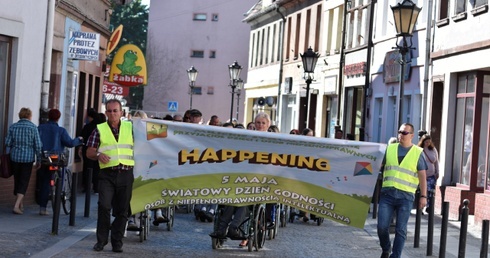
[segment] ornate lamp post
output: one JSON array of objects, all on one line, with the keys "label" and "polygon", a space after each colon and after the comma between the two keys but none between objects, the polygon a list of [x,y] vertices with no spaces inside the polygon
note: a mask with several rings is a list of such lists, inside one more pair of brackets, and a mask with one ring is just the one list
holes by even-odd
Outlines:
[{"label": "ornate lamp post", "polygon": [[194,67],[195,66],[191,66],[191,68],[187,70],[188,78],[189,78],[190,96],[190,109],[192,109],[192,101],[193,91],[195,84],[195,82],[197,78],[198,72]]},{"label": "ornate lamp post", "polygon": [[233,107],[235,90],[237,87],[238,81],[242,67],[236,62],[238,61],[233,61],[235,62],[231,65],[229,65],[230,83],[230,85],[228,85],[232,88],[231,97],[230,117],[230,122],[234,121],[233,120]]},{"label": "ornate lamp post", "polygon": [[[421,8],[417,7],[411,0],[403,0],[403,2],[399,3],[395,6],[390,6],[393,12],[395,25],[397,32],[397,40],[396,47],[401,55],[400,68],[400,78],[399,82],[400,86],[398,97],[399,98],[398,111],[398,123],[399,127],[402,123],[404,87],[405,73],[405,66],[407,62],[406,58],[407,54],[411,49],[415,49],[412,45],[412,36],[413,30],[420,12]],[[402,41],[400,45],[398,38],[402,36]],[[396,127],[396,132],[398,129]]]},{"label": "ornate lamp post", "polygon": [[317,53],[313,52],[312,48],[310,46],[307,51],[302,54],[300,54],[302,60],[304,71],[304,78],[306,82],[306,104],[304,110],[304,128],[308,128],[308,120],[309,100],[309,95],[310,85],[314,77],[314,70],[318,59],[320,55]]},{"label": "ornate lamp post", "polygon": [[242,79],[241,78],[237,80],[236,90],[237,100],[237,105],[236,118],[238,122],[239,113],[240,97],[242,88],[244,83]]}]

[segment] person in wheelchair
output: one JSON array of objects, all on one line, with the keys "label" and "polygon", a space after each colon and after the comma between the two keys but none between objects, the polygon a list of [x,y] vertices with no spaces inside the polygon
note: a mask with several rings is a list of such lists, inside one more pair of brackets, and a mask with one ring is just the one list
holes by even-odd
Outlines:
[{"label": "person in wheelchair", "polygon": [[[211,237],[221,238],[225,238],[229,237],[232,239],[237,239],[244,238],[243,229],[239,228],[243,221],[244,221],[249,210],[249,206],[234,207],[236,206],[223,206],[223,210],[219,217],[217,222],[218,224],[218,230],[210,234]],[[247,240],[243,240],[240,244],[242,247],[247,245]]]},{"label": "person in wheelchair", "polygon": [[154,212],[154,216],[153,225],[158,226],[159,226],[160,223],[165,223],[169,222],[169,218],[167,216],[166,212],[164,212],[162,208],[158,208],[158,209],[151,210]]}]

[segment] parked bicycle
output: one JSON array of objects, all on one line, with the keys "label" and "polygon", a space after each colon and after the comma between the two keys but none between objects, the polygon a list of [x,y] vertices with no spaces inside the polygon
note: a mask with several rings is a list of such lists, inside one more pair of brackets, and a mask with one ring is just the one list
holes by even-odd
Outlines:
[{"label": "parked bicycle", "polygon": [[56,192],[57,180],[61,180],[60,185],[60,203],[63,210],[66,215],[70,215],[71,195],[72,179],[72,175],[71,171],[67,167],[67,154],[62,153],[43,151],[42,164],[48,166],[49,166],[49,171],[52,172],[50,183],[50,199],[52,203],[53,212],[56,212],[55,208],[56,206]]}]

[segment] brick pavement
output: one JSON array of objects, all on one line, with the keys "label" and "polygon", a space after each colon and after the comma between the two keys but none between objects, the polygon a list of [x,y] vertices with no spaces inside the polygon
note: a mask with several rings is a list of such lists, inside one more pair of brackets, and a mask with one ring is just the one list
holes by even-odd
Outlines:
[{"label": "brick pavement", "polygon": [[[5,257],[139,257],[225,257],[237,256],[258,257],[339,257],[343,258],[358,257],[379,257],[380,249],[376,233],[376,221],[369,213],[364,229],[356,229],[326,220],[322,226],[311,223],[296,222],[280,229],[277,238],[273,240],[267,240],[263,249],[258,252],[250,252],[238,247],[238,241],[227,241],[222,249],[212,250],[209,234],[212,230],[212,224],[195,221],[191,214],[177,213],[173,231],[168,232],[163,225],[159,227],[151,226],[150,237],[142,244],[134,232],[128,232],[128,236],[124,241],[124,253],[120,254],[113,253],[109,244],[103,252],[93,252],[92,247],[95,242],[96,204],[97,196],[92,196],[90,218],[83,217],[84,194],[77,197],[77,213],[75,226],[68,226],[69,216],[61,215],[58,235],[51,235],[52,221],[52,216],[44,217],[38,215],[38,206],[26,207],[25,215],[15,215],[11,213],[11,207],[0,207],[0,256]],[[410,218],[408,237],[403,258],[426,257],[427,215],[422,218],[420,248],[413,248],[415,215]],[[466,257],[479,257],[481,244],[481,229],[469,226],[466,247]],[[459,235],[459,222],[451,221],[448,231],[446,257],[458,257]],[[440,216],[436,216],[435,220],[433,257],[438,257],[439,250]]]}]

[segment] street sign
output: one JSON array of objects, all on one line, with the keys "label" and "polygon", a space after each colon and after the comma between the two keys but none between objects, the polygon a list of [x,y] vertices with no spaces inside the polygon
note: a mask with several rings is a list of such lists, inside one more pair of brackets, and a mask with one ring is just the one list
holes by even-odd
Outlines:
[{"label": "street sign", "polygon": [[177,112],[178,110],[178,102],[176,101],[169,101],[168,104],[168,111],[171,112]]}]

